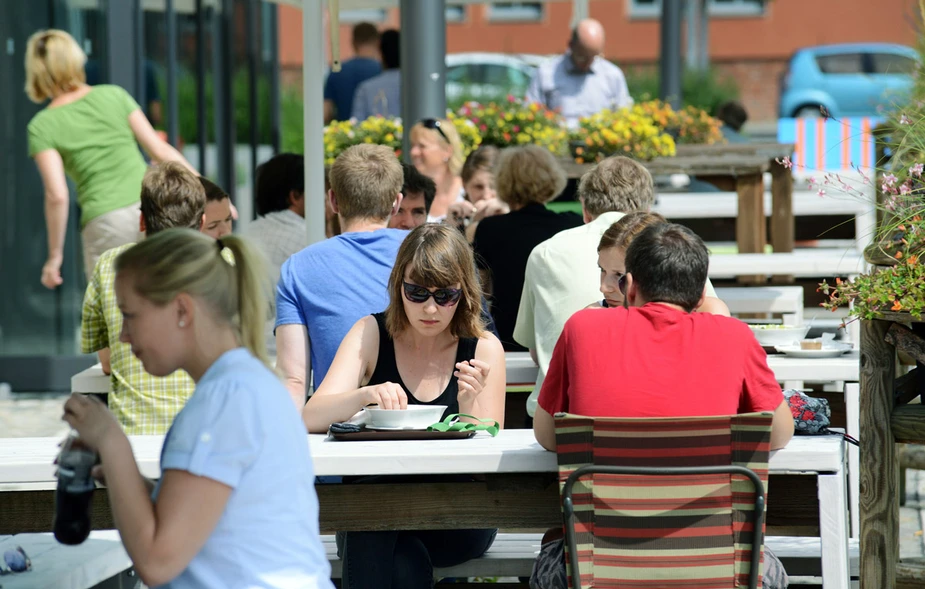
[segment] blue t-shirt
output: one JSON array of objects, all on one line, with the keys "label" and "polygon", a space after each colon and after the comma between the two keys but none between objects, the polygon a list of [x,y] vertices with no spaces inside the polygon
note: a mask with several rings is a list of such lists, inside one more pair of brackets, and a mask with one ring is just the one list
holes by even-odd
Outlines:
[{"label": "blue t-shirt", "polygon": [[314,386],[316,390],[325,377],[340,344],[352,326],[362,317],[385,310],[389,302],[388,281],[400,245],[409,231],[393,229],[381,229],[370,232],[350,232],[313,244],[290,257],[282,267],[277,289],[277,312],[276,327],[293,324],[307,326]]},{"label": "blue t-shirt", "polygon": [[[202,376],[191,398],[177,416],[166,437],[160,458],[161,470],[176,469],[215,480],[234,488],[222,516],[203,547],[181,574],[163,587],[170,589],[222,589],[230,587],[331,589],[329,565],[319,536],[319,508],[314,486],[314,472],[305,429],[288,393],[278,377],[242,347],[223,354]],[[155,502],[160,489],[159,482],[153,494]]]},{"label": "blue t-shirt", "polygon": [[335,108],[335,120],[346,120],[350,118],[355,93],[358,86],[364,81],[374,77],[380,73],[382,69],[379,62],[369,58],[355,57],[343,62],[340,72],[333,72],[329,74],[324,87],[324,99],[333,101]]}]

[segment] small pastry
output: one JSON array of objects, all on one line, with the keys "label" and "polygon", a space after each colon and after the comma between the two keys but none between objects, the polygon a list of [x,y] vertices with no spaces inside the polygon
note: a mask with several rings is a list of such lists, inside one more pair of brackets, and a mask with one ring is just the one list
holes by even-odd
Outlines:
[{"label": "small pastry", "polygon": [[802,350],[822,350],[822,340],[803,340],[799,343]]}]

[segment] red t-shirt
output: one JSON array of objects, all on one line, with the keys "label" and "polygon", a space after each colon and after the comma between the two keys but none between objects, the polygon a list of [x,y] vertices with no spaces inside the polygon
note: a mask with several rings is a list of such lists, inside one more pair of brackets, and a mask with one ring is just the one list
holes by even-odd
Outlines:
[{"label": "red t-shirt", "polygon": [[562,412],[594,417],[680,417],[711,416],[775,410],[783,400],[782,391],[767,363],[766,354],[746,325],[737,319],[705,313],[686,313],[662,304],[651,303],[639,308],[588,309],[577,312],[568,321],[556,345],[538,401],[539,405],[551,415]]}]

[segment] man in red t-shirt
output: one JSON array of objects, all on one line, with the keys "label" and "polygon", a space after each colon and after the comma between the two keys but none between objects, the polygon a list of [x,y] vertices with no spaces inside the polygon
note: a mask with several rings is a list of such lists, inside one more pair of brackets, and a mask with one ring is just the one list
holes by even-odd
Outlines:
[{"label": "man in red t-shirt", "polygon": [[533,426],[537,441],[548,450],[556,451],[553,414],[564,412],[593,417],[682,417],[725,415],[765,411],[774,412],[770,449],[783,448],[793,435],[793,419],[763,350],[747,326],[737,319],[705,313],[692,313],[702,302],[709,261],[707,249],[699,237],[683,226],[665,223],[646,228],[631,244],[626,255],[626,273],[619,284],[625,296],[625,308],[586,309],[570,317],[555,347],[539,400]]}]

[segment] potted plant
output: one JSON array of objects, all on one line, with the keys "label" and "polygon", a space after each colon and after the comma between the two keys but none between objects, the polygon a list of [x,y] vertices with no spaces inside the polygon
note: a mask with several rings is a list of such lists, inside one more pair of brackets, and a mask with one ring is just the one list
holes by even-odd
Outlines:
[{"label": "potted plant", "polygon": [[655,123],[653,118],[637,107],[620,109],[616,111],[605,110],[591,116],[580,119],[578,128],[570,132],[569,141],[572,155],[577,163],[594,163],[613,155],[623,155],[644,161],[661,156],[671,156],[675,154],[675,140]]},{"label": "potted plant", "polygon": [[503,147],[532,144],[539,145],[558,155],[565,154],[567,142],[567,132],[564,121],[560,114],[537,103],[528,103],[509,95],[505,104],[492,102],[485,104],[470,102],[465,104],[454,114],[459,118],[471,121],[481,138],[481,144]]}]

